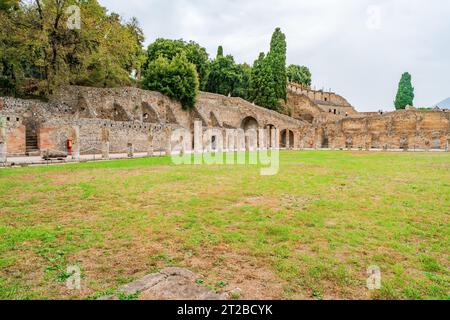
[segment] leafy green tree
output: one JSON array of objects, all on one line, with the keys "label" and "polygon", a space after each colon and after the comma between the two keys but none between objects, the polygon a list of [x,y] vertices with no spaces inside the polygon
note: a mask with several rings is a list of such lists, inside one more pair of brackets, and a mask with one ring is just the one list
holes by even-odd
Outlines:
[{"label": "leafy green tree", "polygon": [[205,90],[209,92],[240,97],[247,99],[248,95],[249,84],[251,73],[251,67],[246,64],[236,64],[232,55],[223,56],[223,46],[219,46],[216,59],[210,63],[210,67],[208,76],[205,87]]},{"label": "leafy green tree", "polygon": [[188,42],[181,40],[174,40],[160,38],[148,46],[147,53],[147,62],[144,66],[145,69],[149,63],[156,60],[160,56],[164,57],[171,60],[176,56],[182,53],[184,53],[189,62],[195,65],[199,78],[199,82],[203,88],[207,77],[209,64],[209,56],[205,49],[198,44],[192,41]]},{"label": "leafy green tree", "polygon": [[397,110],[401,110],[406,108],[407,105],[413,106],[414,96],[414,88],[412,85],[412,79],[411,75],[407,72],[405,72],[402,76],[400,81],[399,83],[397,95],[394,103]]},{"label": "leafy green tree", "polygon": [[[97,86],[113,86],[129,84],[130,67],[137,65],[138,55],[141,44],[129,26],[123,24],[120,17],[116,14],[111,14],[95,0],[84,1],[76,0],[57,1],[53,0],[35,0],[31,1],[2,1],[0,13],[0,77],[2,82],[11,85],[15,94],[25,94],[29,93],[47,95],[59,86],[69,84],[83,84]],[[73,13],[66,10],[72,5],[77,5],[81,10],[81,29],[69,28],[67,22]]]},{"label": "leafy green tree", "polygon": [[223,48],[224,47],[220,46],[218,48],[216,57],[222,57],[224,54]]},{"label": "leafy green tree", "polygon": [[250,90],[250,83],[252,68],[251,66],[245,63],[244,64],[240,64],[236,65],[236,71],[237,77],[232,93],[233,96],[240,97],[244,99],[249,100]]},{"label": "leafy green tree", "polygon": [[156,60],[149,62],[144,75],[143,86],[146,89],[161,92],[169,97],[178,101],[182,104],[183,108],[189,108],[194,107],[199,88],[198,76],[195,65],[189,62],[184,52],[178,54],[171,60],[163,56],[159,56]]},{"label": "leafy green tree", "polygon": [[279,100],[276,95],[275,86],[275,81],[273,77],[273,73],[272,68],[270,62],[264,53],[260,53],[259,58],[255,61],[252,69],[250,81],[249,98],[252,101],[256,104],[273,110],[278,110],[279,106]]},{"label": "leafy green tree", "polygon": [[312,82],[311,73],[309,69],[305,66],[293,65],[289,65],[286,70],[288,79],[291,82],[306,86],[310,86]]},{"label": "leafy green tree", "polygon": [[287,50],[286,37],[284,33],[282,33],[280,28],[276,28],[272,36],[270,47],[270,51],[267,57],[269,63],[273,74],[274,88],[277,98],[285,100],[287,99],[287,85],[286,62],[286,56]]}]

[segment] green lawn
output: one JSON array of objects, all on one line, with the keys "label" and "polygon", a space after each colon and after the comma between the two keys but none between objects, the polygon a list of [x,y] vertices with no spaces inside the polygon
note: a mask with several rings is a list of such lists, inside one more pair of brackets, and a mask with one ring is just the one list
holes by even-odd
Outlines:
[{"label": "green lawn", "polygon": [[[323,152],[293,152],[281,153],[281,169],[279,175],[262,177],[256,166],[174,166],[167,157],[59,166],[0,170],[0,299],[91,299],[115,290],[123,284],[168,266],[185,267],[205,276],[204,284],[220,292],[240,287],[246,299],[449,299],[450,285],[449,259],[450,169],[450,154],[407,153]],[[66,267],[79,264],[83,274],[81,291],[70,291],[65,287]],[[382,273],[382,290],[370,291],[366,288],[367,268],[373,265],[380,266]]]}]

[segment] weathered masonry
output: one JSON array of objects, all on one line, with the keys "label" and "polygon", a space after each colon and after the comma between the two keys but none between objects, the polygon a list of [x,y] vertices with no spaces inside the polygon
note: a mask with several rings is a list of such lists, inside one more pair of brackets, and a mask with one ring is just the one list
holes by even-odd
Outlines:
[{"label": "weathered masonry", "polygon": [[258,141],[260,147],[358,149],[447,150],[450,138],[450,113],[442,111],[420,111],[414,110],[381,114],[359,114],[342,96],[290,85],[287,106],[290,110],[289,116],[259,107],[242,99],[200,92],[195,108],[183,110],[180,104],[171,100],[160,93],[131,88],[103,89],[72,86],[64,87],[47,102],[17,99],[6,97],[0,98],[0,163],[6,156],[27,155],[41,155],[47,152],[66,153],[70,151],[75,159],[81,154],[102,154],[106,159],[110,153],[139,153],[170,152],[174,143],[171,139],[172,133],[178,129],[189,130],[192,135],[187,147],[193,151],[195,142],[193,136],[196,124],[201,124],[202,130],[217,129],[224,133],[229,129],[266,129],[270,136],[264,141]]}]

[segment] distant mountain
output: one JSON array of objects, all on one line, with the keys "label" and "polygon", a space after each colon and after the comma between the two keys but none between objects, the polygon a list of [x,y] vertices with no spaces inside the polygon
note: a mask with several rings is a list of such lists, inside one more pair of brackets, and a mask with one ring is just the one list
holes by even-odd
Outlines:
[{"label": "distant mountain", "polygon": [[446,99],[441,102],[434,105],[433,104],[433,108],[435,107],[439,107],[441,109],[450,109],[450,97]]}]

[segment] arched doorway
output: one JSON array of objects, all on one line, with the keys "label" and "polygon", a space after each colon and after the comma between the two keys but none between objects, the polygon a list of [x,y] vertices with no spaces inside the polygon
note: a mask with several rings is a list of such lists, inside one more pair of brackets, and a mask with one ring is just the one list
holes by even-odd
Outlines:
[{"label": "arched doorway", "polygon": [[246,149],[249,150],[253,150],[257,149],[259,145],[258,136],[258,132],[259,126],[258,122],[255,118],[250,116],[251,117],[246,117],[242,122],[241,127],[245,132],[245,141]]},{"label": "arched doorway", "polygon": [[280,148],[291,149],[295,148],[294,147],[294,135],[293,131],[286,129],[284,130],[282,130],[280,134]]},{"label": "arched doorway", "polygon": [[254,117],[248,116],[250,117],[247,117],[242,121],[241,128],[245,130],[245,131],[253,129],[256,130],[258,130],[259,126],[258,122]]}]

